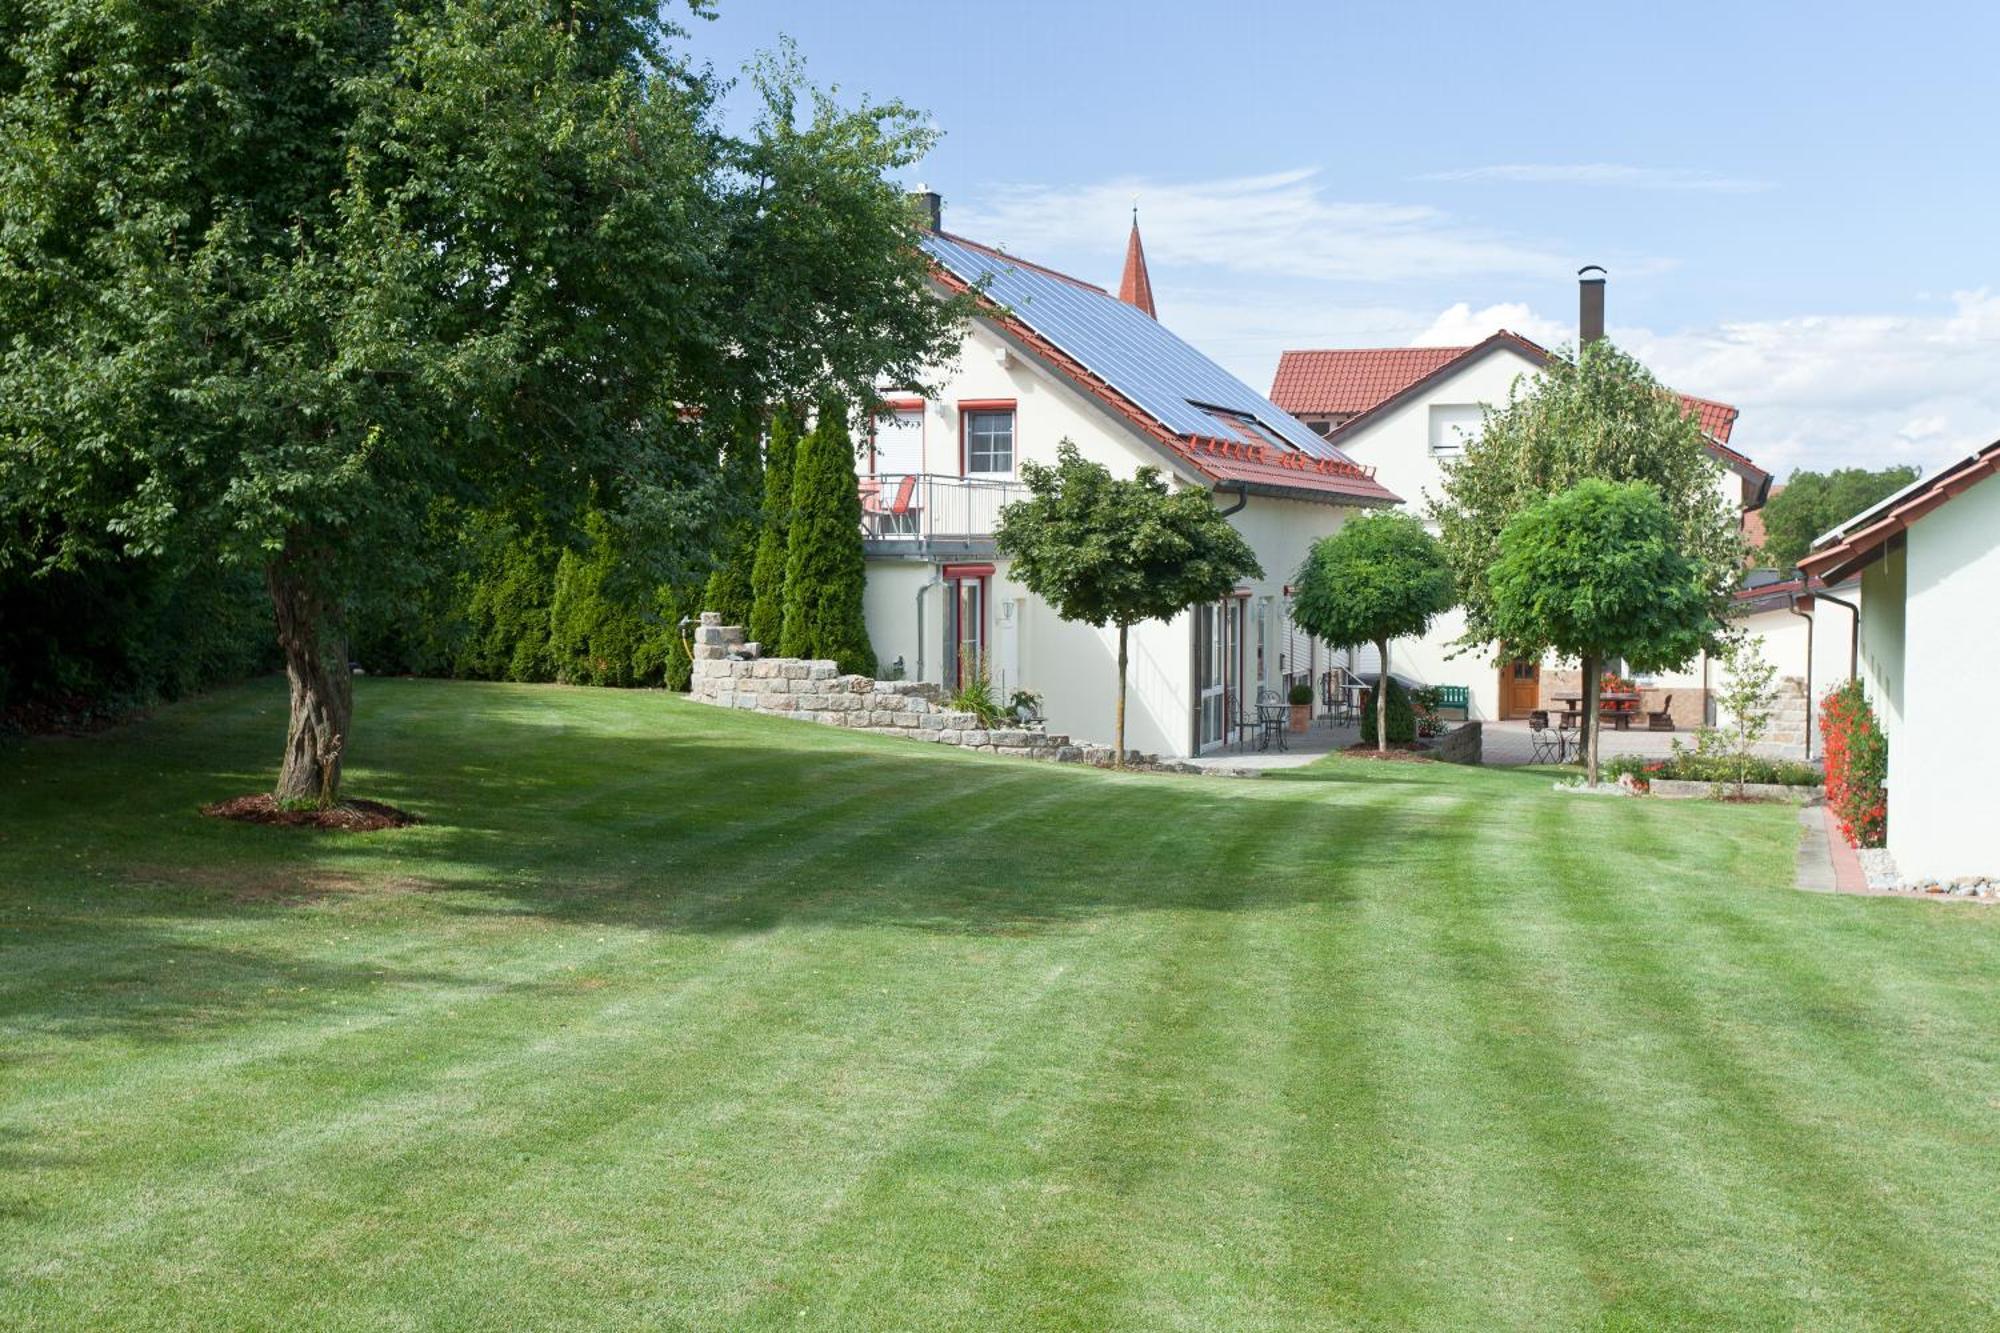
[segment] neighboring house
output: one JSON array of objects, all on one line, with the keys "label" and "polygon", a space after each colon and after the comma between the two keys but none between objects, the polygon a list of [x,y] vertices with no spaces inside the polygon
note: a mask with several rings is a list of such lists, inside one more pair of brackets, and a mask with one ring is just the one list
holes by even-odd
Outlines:
[{"label": "neighboring house", "polygon": [[[1853,676],[1857,654],[1860,581],[1852,578],[1836,585],[1801,577],[1781,581],[1756,572],[1751,583],[1736,594],[1735,618],[1743,632],[1759,641],[1765,659],[1777,668],[1779,696],[1775,719],[1760,750],[1785,757],[1816,758],[1820,753],[1816,728],[1818,704],[1829,690]],[[1720,661],[1702,663],[1710,674],[1703,683],[1710,688],[1724,684]],[[1726,724],[1726,714],[1716,719]]]},{"label": "neighboring house", "polygon": [[[1376,478],[1419,514],[1441,489],[1444,466],[1479,432],[1484,408],[1504,406],[1517,382],[1546,365],[1552,354],[1527,338],[1503,330],[1472,346],[1300,350],[1281,354],[1271,398],[1357,462],[1374,466]],[[1419,683],[1466,686],[1472,718],[1512,719],[1552,705],[1552,694],[1577,688],[1578,675],[1548,662],[1501,662],[1495,653],[1460,650],[1454,645],[1466,626],[1456,610],[1440,618],[1423,640],[1401,640],[1391,646],[1391,672]],[[1739,513],[1749,514],[1763,503],[1771,476],[1727,444],[1738,410],[1727,404],[1682,394],[1687,410],[1696,417],[1723,472],[1718,483],[1721,500]],[[1704,660],[1686,672],[1646,680],[1645,708],[1659,708],[1671,697],[1672,711],[1683,727],[1705,720],[1713,667]],[[1352,652],[1353,670],[1369,677],[1379,668],[1371,647]],[[1585,309],[1590,312],[1591,283],[1585,282]],[[1601,285],[1595,309],[1601,319]]]},{"label": "neighboring house", "polygon": [[1359,465],[1158,323],[1135,218],[1120,295],[939,229],[936,196],[927,196],[932,226],[922,242],[941,290],[978,293],[979,313],[970,322],[955,365],[940,369],[931,397],[884,388],[882,409],[862,460],[869,633],[883,668],[954,687],[983,666],[1003,703],[1016,688],[1039,692],[1051,729],[1100,740],[1110,738],[1116,684],[1115,632],[1064,621],[1012,579],[992,540],[1001,506],[1026,495],[1018,480],[1023,461],[1052,463],[1063,440],[1120,476],[1157,466],[1174,485],[1208,490],[1253,547],[1266,573],[1217,604],[1134,628],[1131,636],[1127,744],[1174,757],[1215,749],[1235,738],[1238,719],[1255,708],[1257,691],[1317,677],[1324,656],[1287,626],[1285,585],[1311,545],[1361,508],[1394,505],[1400,498]]},{"label": "neighboring house", "polygon": [[2000,873],[2000,838],[1992,816],[1990,758],[2000,751],[2000,715],[1985,696],[2000,654],[2000,492],[2000,441],[1872,506],[1816,540],[1800,567],[1807,576],[1833,581],[1859,575],[1862,593],[1858,649],[1859,673],[1888,738],[1887,845],[1904,880]]}]

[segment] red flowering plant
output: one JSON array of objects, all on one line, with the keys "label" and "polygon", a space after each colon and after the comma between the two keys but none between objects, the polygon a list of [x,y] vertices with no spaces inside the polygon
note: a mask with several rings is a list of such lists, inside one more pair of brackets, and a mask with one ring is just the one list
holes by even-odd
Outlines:
[{"label": "red flowering plant", "polygon": [[1886,835],[1886,737],[1858,679],[1849,681],[1828,692],[1821,704],[1820,721],[1826,777],[1826,798],[1850,846],[1871,848],[1884,846]]}]

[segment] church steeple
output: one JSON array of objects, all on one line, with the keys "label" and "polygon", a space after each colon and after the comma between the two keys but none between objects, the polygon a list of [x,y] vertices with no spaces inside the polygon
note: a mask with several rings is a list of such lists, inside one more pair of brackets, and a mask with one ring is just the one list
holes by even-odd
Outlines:
[{"label": "church steeple", "polygon": [[1132,222],[1124,268],[1118,295],[1120,300],[1139,309],[1151,317],[1157,318],[1152,290],[1137,219],[1136,205],[1133,210]]}]

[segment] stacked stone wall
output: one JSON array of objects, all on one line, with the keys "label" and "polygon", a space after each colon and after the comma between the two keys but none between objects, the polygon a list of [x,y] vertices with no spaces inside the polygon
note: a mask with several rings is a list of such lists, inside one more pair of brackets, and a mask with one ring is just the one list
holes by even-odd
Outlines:
[{"label": "stacked stone wall", "polygon": [[856,730],[1022,758],[1062,762],[1101,762],[1110,759],[1110,751],[1071,744],[1070,737],[1029,728],[990,728],[976,714],[950,709],[938,684],[880,680],[841,672],[833,661],[761,657],[758,644],[746,643],[742,628],[721,625],[719,613],[704,612],[693,645],[691,696],[697,701]]}]

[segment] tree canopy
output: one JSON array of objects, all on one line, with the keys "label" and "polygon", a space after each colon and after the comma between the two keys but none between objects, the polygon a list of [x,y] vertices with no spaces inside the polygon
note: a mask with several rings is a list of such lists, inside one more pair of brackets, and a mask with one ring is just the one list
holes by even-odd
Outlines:
[{"label": "tree canopy", "polygon": [[1813,539],[1919,479],[1918,469],[1906,465],[1875,470],[1844,468],[1825,473],[1797,470],[1782,488],[1776,488],[1761,511],[1765,537],[1762,548],[1763,558],[1771,567],[1790,571],[1809,550]]},{"label": "tree canopy", "polygon": [[1583,663],[1588,721],[1588,781],[1597,781],[1597,678],[1599,665],[1608,658],[1622,658],[1630,669],[1642,672],[1683,665],[1719,632],[1701,563],[1680,550],[1681,529],[1656,489],[1642,482],[1615,484],[1589,478],[1520,512],[1502,530],[1499,555],[1490,572],[1493,628],[1501,640],[1527,656],[1551,651]]},{"label": "tree canopy", "polygon": [[1679,397],[1659,384],[1638,361],[1604,340],[1586,345],[1575,359],[1559,355],[1527,382],[1517,383],[1504,406],[1486,412],[1479,436],[1445,466],[1442,490],[1428,505],[1459,592],[1468,629],[1461,643],[1475,647],[1498,641],[1509,655],[1525,656],[1530,645],[1509,643],[1497,622],[1489,573],[1498,558],[1501,532],[1519,513],[1587,479],[1652,486],[1673,524],[1676,548],[1695,563],[1713,629],[1693,645],[1719,650],[1722,625],[1745,561],[1739,514],[1722,496],[1723,469],[1710,452],[1698,425]]},{"label": "tree canopy", "polygon": [[1171,489],[1156,468],[1142,466],[1131,479],[1115,478],[1104,465],[1083,459],[1073,442],[1063,440],[1054,466],[1024,461],[1020,474],[1030,498],[1004,506],[996,533],[997,550],[1012,560],[1011,575],[1068,620],[1118,629],[1118,679],[1115,745],[1122,764],[1128,633],[1133,624],[1170,617],[1191,606],[1225,597],[1241,579],[1264,573],[1248,543],[1215,508],[1205,489]]},{"label": "tree canopy", "polygon": [[1316,542],[1297,575],[1292,621],[1326,642],[1342,646],[1370,643],[1377,645],[1383,680],[1376,693],[1378,750],[1387,748],[1389,648],[1393,639],[1424,634],[1432,621],[1455,603],[1455,589],[1440,545],[1416,516],[1403,512],[1385,511],[1349,520],[1335,533]]},{"label": "tree canopy", "polygon": [[503,511],[582,546],[582,516],[593,508],[656,582],[699,569],[716,506],[717,428],[737,406],[835,390],[864,396],[883,376],[914,383],[955,346],[962,305],[936,297],[893,171],[919,158],[933,137],[916,113],[894,103],[847,109],[807,87],[787,56],[761,65],[751,80],[763,112],[744,134],[723,128],[716,80],[649,0],[582,0],[554,8],[528,0],[251,0],[225,6],[174,0],[111,11],[96,0],[25,0],[0,17],[0,518],[0,563],[43,569],[160,553],[258,568],[270,593],[294,694],[280,799],[331,800],[350,723],[343,615],[356,590],[422,578],[434,505]]}]

